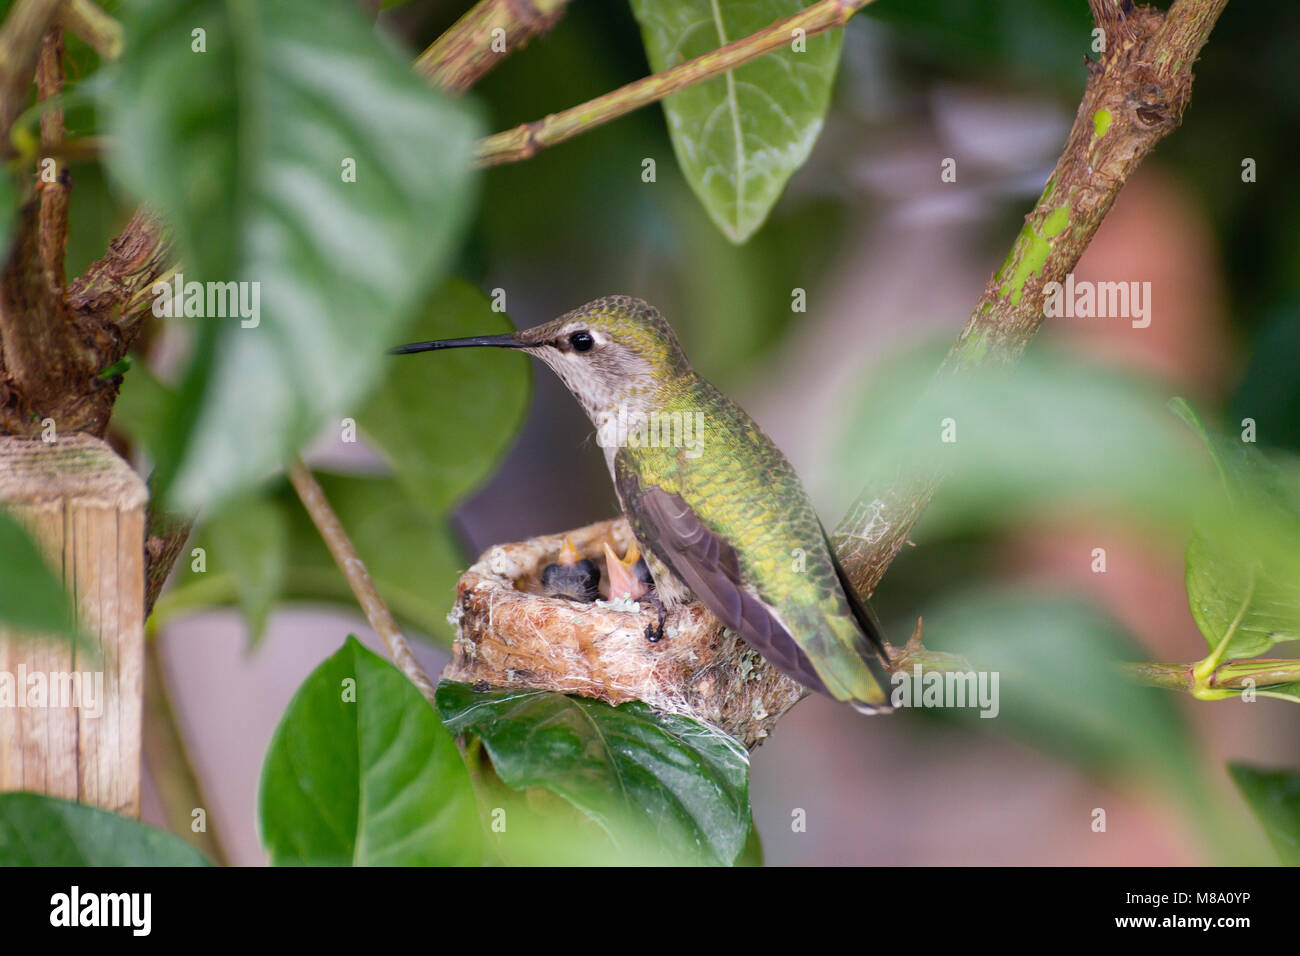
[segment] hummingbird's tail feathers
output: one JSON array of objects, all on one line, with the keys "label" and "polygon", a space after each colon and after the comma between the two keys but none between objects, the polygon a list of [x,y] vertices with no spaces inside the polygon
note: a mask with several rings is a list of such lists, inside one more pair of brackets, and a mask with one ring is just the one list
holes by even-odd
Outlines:
[{"label": "hummingbird's tail feathers", "polygon": [[[854,618],[864,637],[864,662],[882,689],[891,686],[890,661],[884,640],[883,629],[877,617],[861,596],[845,570],[831,541],[823,526],[822,530],[836,575]],[[867,702],[853,703],[861,713],[879,713],[893,708]]]},{"label": "hummingbird's tail feathers", "polygon": [[822,530],[835,572],[853,615],[866,638],[880,657],[888,663],[888,659],[882,628],[874,613],[862,599],[846,572],[830,539],[823,526]]}]

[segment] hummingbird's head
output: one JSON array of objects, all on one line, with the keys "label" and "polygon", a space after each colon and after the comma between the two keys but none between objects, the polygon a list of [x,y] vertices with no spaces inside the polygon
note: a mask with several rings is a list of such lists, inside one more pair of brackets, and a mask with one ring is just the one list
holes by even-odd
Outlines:
[{"label": "hummingbird's head", "polygon": [[622,406],[636,411],[657,404],[663,389],[691,370],[672,329],[659,312],[644,301],[627,296],[610,296],[595,300],[550,322],[508,334],[418,343],[391,350],[399,354],[447,348],[482,346],[513,348],[532,354],[554,370],[593,420]]}]

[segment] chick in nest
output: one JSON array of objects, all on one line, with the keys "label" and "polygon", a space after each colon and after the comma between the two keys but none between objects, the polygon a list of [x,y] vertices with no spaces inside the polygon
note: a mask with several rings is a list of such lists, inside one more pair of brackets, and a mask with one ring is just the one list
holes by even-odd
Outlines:
[{"label": "chick in nest", "polygon": [[541,582],[544,593],[548,596],[568,599],[590,604],[600,596],[598,591],[600,576],[599,568],[592,560],[582,558],[570,539],[566,538],[556,563],[549,564],[541,572]]}]

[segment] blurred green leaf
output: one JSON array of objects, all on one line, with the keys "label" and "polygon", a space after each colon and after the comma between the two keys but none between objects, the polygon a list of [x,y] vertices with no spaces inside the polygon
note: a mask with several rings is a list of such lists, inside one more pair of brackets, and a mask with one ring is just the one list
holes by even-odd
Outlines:
[{"label": "blurred green leaf", "polygon": [[[1295,375],[1295,356],[1300,354],[1300,290],[1292,290],[1290,299],[1262,321],[1262,327],[1254,342],[1249,362],[1231,402],[1232,420],[1238,423],[1249,417],[1255,422],[1260,439],[1268,444],[1286,448],[1291,451],[1300,451],[1300,377]],[[1289,275],[1292,270],[1284,267],[1277,270],[1278,275]]]},{"label": "blurred green leaf", "polygon": [[1138,771],[1163,782],[1195,801],[1203,785],[1187,728],[1178,713],[1176,695],[1134,684],[1121,675],[1116,662],[1142,660],[1141,650],[1111,619],[1075,599],[986,592],[955,597],[924,613],[926,648],[961,654],[977,669],[998,673],[998,712],[993,719],[972,718],[973,722],[1020,737],[1065,760],[1099,772]]},{"label": "blurred green leaf", "polygon": [[221,567],[229,569],[237,598],[248,630],[248,642],[255,645],[261,640],[268,616],[281,595],[289,557],[289,521],[284,508],[277,502],[263,498],[245,497],[231,502],[205,525],[205,540],[210,542],[209,558],[220,561]]},{"label": "blurred green leaf", "polygon": [[[530,395],[530,359],[526,356],[494,349],[474,349],[396,357],[370,402],[358,418],[361,426],[386,459],[411,500],[423,504],[433,515],[442,515],[488,476],[516,434],[526,414]],[[450,279],[431,299],[418,323],[408,332],[409,342],[514,331],[506,316],[492,310],[486,296],[460,279]]]},{"label": "blurred green leaf", "polygon": [[7,260],[13,224],[15,219],[19,200],[19,195],[12,175],[6,170],[0,170],[0,260]]},{"label": "blurred green leaf", "polygon": [[1260,821],[1283,863],[1287,865],[1300,865],[1300,771],[1269,771],[1233,762],[1228,768],[1233,780]]},{"label": "blurred green leaf", "polygon": [[893,482],[900,471],[945,475],[944,485],[925,515],[926,533],[955,533],[1022,519],[1027,512],[1062,508],[1119,510],[1182,533],[1193,511],[1215,491],[1165,407],[1166,395],[1113,371],[1080,363],[1076,357],[1031,350],[1014,369],[979,369],[959,377],[934,375],[947,346],[891,359],[861,397],[835,452],[840,463],[835,472],[844,499],[855,496],[865,479]]},{"label": "blurred green leaf", "polygon": [[[127,22],[127,50],[102,101],[117,148],[109,156],[112,171],[127,187],[163,213],[181,245],[189,281],[250,281],[260,293],[259,322],[246,328],[238,318],[206,318],[199,323],[195,356],[170,412],[158,462],[160,482],[179,511],[213,503],[252,485],[362,396],[384,367],[383,349],[399,337],[424,293],[439,279],[466,221],[471,193],[470,151],[479,126],[466,111],[423,84],[347,0],[294,0],[233,6],[214,0],[170,0],[134,6]],[[355,181],[348,181],[349,161],[355,161]]]},{"label": "blurred green leaf", "polygon": [[752,824],[748,795],[749,755],[738,741],[695,720],[658,712],[636,701],[615,708],[601,702],[544,691],[476,690],[469,685],[443,681],[438,687],[438,706],[448,729],[455,734],[471,733],[483,742],[495,772],[512,789],[543,787],[559,795],[594,819],[617,845],[636,855],[648,853],[656,844],[675,861],[732,865],[744,850]]},{"label": "blurred green leaf", "polygon": [[9,513],[0,508],[0,624],[32,636],[60,636],[72,641],[79,640],[73,604],[58,576],[51,570],[39,548],[26,531]]},{"label": "blurred green leaf", "polygon": [[[841,30],[832,30],[806,39],[806,50],[797,53],[790,45],[719,77],[675,93],[662,102],[677,159],[690,185],[718,226],[733,242],[742,243],[762,225],[790,177],[807,158],[822,127],[829,102],[842,42]],[[809,6],[802,0],[753,0],[747,3],[718,4],[715,0],[630,0],[653,71],[660,72],[756,32]]]},{"label": "blurred green leaf", "polygon": [[128,370],[124,373],[118,396],[112,410],[111,425],[156,457],[157,451],[164,437],[164,429],[168,407],[175,399],[175,392],[158,379],[148,365],[137,356]]},{"label": "blurred green leaf", "polygon": [[[316,477],[393,614],[401,622],[449,643],[452,634],[446,618],[455,601],[455,583],[466,562],[444,519],[430,515],[424,507],[408,499],[393,478],[317,473]],[[269,493],[268,501],[283,515],[288,527],[288,546],[282,600],[335,603],[355,611],[357,600],[291,488],[284,482]],[[206,551],[206,571],[195,572],[192,562],[179,564],[171,586],[160,598],[154,610],[159,622],[201,608],[238,602],[237,572],[226,564],[232,555],[214,542],[207,528],[202,528],[190,545]]]},{"label": "blurred green leaf", "polygon": [[1221,656],[1225,659],[1257,656],[1281,641],[1300,639],[1300,582],[1291,576],[1292,566],[1276,567],[1265,554],[1253,547],[1247,518],[1238,524],[1232,516],[1253,509],[1256,523],[1272,528],[1273,534],[1294,542],[1300,538],[1300,475],[1290,475],[1264,457],[1252,443],[1239,442],[1209,431],[1186,401],[1175,398],[1170,407],[1202,438],[1213,458],[1227,496],[1216,507],[1223,514],[1213,523],[1201,520],[1186,549],[1186,585],[1192,614],[1211,650],[1232,634]]},{"label": "blurred green leaf", "polygon": [[104,810],[70,801],[33,793],[0,793],[0,866],[96,866],[203,866],[209,863],[200,853],[176,836]]},{"label": "blurred green leaf", "polygon": [[1045,79],[1073,92],[1084,81],[1079,57],[1091,53],[1093,21],[1087,5],[1071,0],[911,0],[907,3],[878,3],[868,6],[860,18],[886,23],[892,27],[891,46],[906,49],[936,68],[948,72],[959,64],[977,72],[983,82],[988,82],[990,69],[1011,76],[1041,81]]},{"label": "blurred green leaf", "polygon": [[350,636],[342,648],[313,672],[296,693],[273,736],[262,773],[259,806],[262,839],[275,865],[466,865],[480,862],[479,824],[468,774],[455,744],[431,706],[403,674]]}]

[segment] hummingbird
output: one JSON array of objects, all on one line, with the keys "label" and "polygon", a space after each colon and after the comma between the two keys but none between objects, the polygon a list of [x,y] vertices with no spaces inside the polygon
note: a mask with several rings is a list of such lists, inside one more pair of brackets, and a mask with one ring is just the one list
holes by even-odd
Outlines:
[{"label": "hummingbird", "polygon": [[889,712],[887,656],[880,626],[849,580],[797,474],[784,455],[748,414],[693,369],[668,321],[650,304],[632,297],[608,295],[543,324],[511,333],[415,343],[390,350],[395,355],[471,346],[517,349],[539,359],[559,376],[595,426],[620,503],[654,583],[651,599],[658,611],[659,627],[646,629],[649,640],[661,639],[667,609],[694,599],[780,671],[811,690],[848,703],[863,713]]}]

